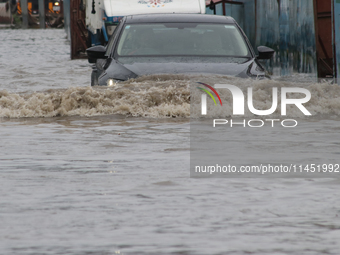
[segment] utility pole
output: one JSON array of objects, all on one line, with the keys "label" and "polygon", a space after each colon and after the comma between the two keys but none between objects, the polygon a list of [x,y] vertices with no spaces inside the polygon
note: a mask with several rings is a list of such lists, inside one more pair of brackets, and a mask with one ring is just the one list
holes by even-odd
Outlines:
[{"label": "utility pole", "polygon": [[40,28],[44,29],[46,28],[45,23],[45,5],[44,0],[38,0],[39,10],[39,20]]},{"label": "utility pole", "polygon": [[28,27],[28,4],[27,0],[22,0],[20,1],[22,13],[22,27],[23,29],[27,29]]}]

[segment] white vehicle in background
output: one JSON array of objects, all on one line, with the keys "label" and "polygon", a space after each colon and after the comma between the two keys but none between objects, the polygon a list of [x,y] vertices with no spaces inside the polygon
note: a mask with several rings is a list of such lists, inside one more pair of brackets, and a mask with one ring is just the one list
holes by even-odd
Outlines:
[{"label": "white vehicle in background", "polygon": [[122,17],[129,15],[142,14],[157,14],[168,13],[205,14],[206,7],[205,4],[205,0],[86,0],[86,25],[89,32],[90,46],[101,45],[106,45],[114,30]]}]

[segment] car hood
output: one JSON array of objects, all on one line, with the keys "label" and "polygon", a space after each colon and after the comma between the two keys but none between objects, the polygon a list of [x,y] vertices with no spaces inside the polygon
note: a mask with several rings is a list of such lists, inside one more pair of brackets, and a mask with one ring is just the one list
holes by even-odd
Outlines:
[{"label": "car hood", "polygon": [[240,78],[259,77],[265,75],[264,70],[257,62],[257,60],[253,58],[208,57],[165,57],[161,58],[139,57],[121,57],[116,60],[112,59],[108,62],[108,66],[99,77],[99,85],[105,85],[108,79],[122,80],[122,81],[141,76],[155,74],[211,74],[235,76]]},{"label": "car hood", "polygon": [[171,73],[169,74],[200,73],[204,73],[225,75],[245,77],[244,76],[250,77],[248,73],[254,63],[254,59],[246,58],[232,58],[212,57],[206,58],[184,57],[180,57],[150,58],[137,58],[128,57],[124,58],[119,58],[117,62],[138,76],[145,75]]}]

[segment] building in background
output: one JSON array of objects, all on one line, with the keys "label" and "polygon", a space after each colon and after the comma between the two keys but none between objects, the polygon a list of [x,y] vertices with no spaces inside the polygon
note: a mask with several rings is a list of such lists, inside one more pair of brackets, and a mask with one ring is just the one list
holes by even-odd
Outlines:
[{"label": "building in background", "polygon": [[340,70],[340,0],[239,0],[235,1],[217,0],[210,0],[205,2],[207,6],[206,13],[210,14],[230,16],[234,18],[240,25],[249,39],[254,48],[259,45],[265,45],[276,50],[276,54],[270,62],[266,64],[268,69],[275,75],[287,76],[296,73],[308,73],[315,74],[319,78],[332,78],[336,77]]},{"label": "building in background", "polygon": [[[273,75],[282,76],[292,75],[294,73],[304,73],[315,74],[315,77],[335,79],[340,71],[340,0],[237,0],[233,1],[223,0],[210,0],[205,1],[206,7],[206,14],[224,15],[233,17],[241,27],[249,39],[255,50],[260,45],[265,45],[274,49],[276,53],[273,58],[265,63],[266,67]],[[69,18],[71,8],[73,13],[82,12],[85,13],[79,16],[76,22],[80,25],[80,20],[85,19],[86,10],[79,8],[83,0],[64,0],[65,24],[65,28],[70,38],[71,19]],[[86,33],[80,32],[75,40],[80,41]],[[171,0],[178,3],[181,0]],[[112,3],[120,0],[111,0]],[[92,3],[94,0],[87,0]],[[80,30],[84,30],[84,25]],[[136,3],[141,1],[135,0]],[[78,48],[86,48],[84,46]],[[96,11],[100,10],[95,8]]]}]

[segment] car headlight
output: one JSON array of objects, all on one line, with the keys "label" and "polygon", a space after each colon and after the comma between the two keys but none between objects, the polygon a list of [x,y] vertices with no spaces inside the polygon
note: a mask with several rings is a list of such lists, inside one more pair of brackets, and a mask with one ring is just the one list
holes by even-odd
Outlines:
[{"label": "car headlight", "polygon": [[111,87],[116,86],[116,84],[120,82],[119,80],[112,79],[108,79],[107,82],[107,86]]}]

